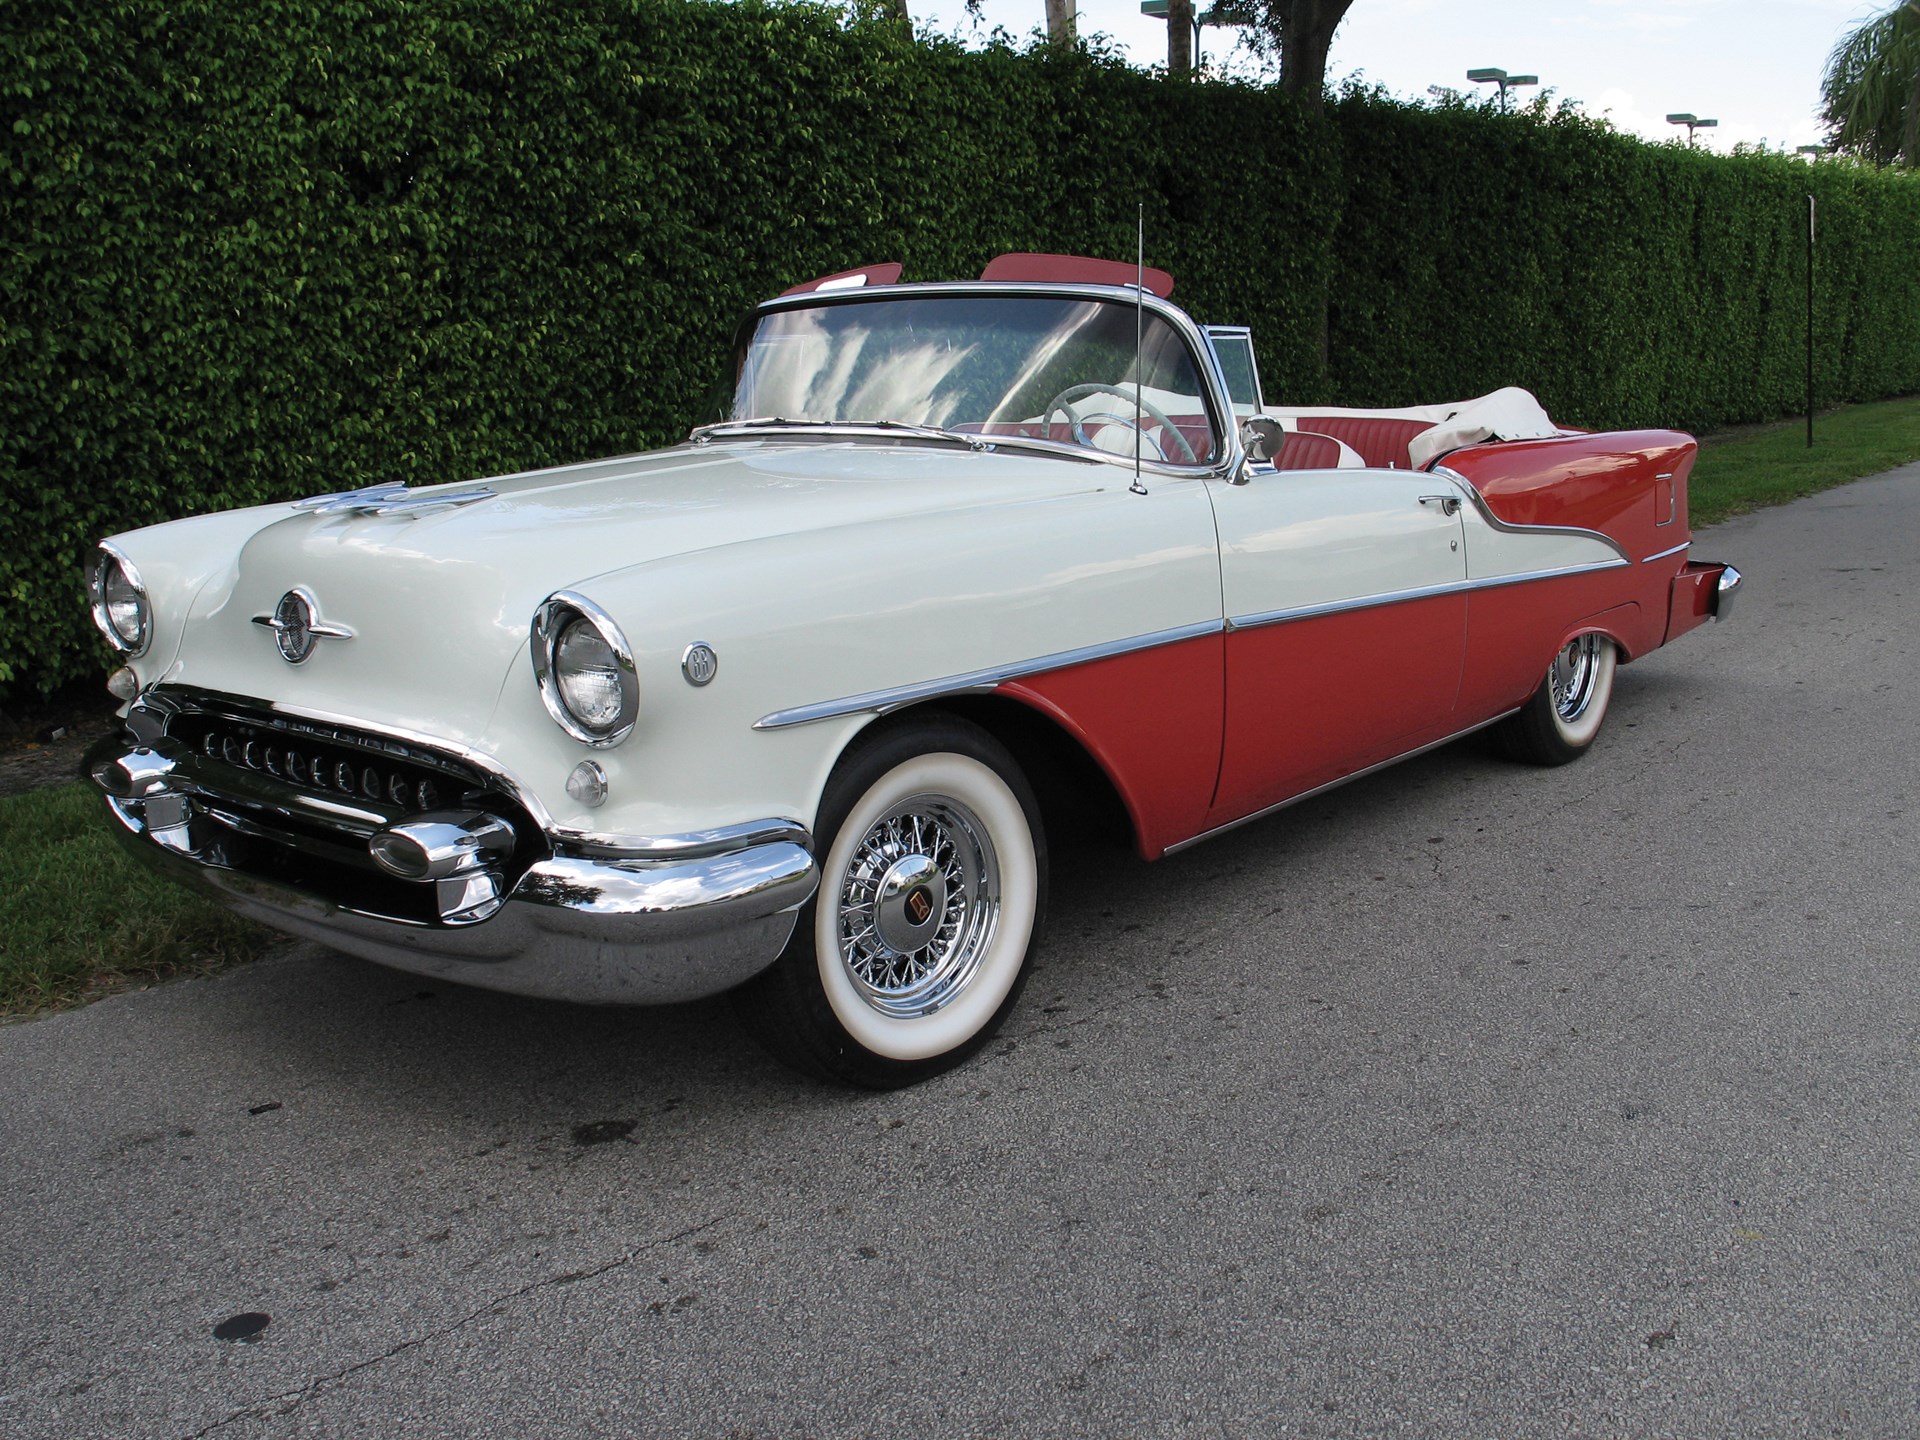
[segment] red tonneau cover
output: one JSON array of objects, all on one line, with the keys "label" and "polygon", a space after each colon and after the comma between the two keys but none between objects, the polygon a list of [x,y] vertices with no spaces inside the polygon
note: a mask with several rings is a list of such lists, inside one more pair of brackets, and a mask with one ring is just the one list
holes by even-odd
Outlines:
[{"label": "red tonneau cover", "polygon": [[984,281],[1010,281],[1130,285],[1141,282],[1147,291],[1163,298],[1170,297],[1174,282],[1169,272],[1151,267],[1139,270],[1134,263],[1064,255],[1016,252],[999,255],[988,263],[980,278]]}]

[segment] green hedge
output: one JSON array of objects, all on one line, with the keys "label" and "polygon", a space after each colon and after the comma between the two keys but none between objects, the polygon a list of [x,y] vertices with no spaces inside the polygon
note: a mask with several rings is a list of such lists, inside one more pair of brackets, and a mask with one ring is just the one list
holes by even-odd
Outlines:
[{"label": "green hedge", "polygon": [[1816,390],[1822,404],[1920,391],[1920,180],[1906,176],[1768,155],[1719,156],[1620,137],[1570,112],[1509,118],[1477,105],[1427,109],[1360,95],[1335,107],[1347,170],[1330,312],[1331,380],[1345,404],[1369,405],[1452,398],[1515,383],[1534,390],[1557,419],[1594,428],[1657,424],[1696,428],[1777,418],[1805,405],[1807,193],[1818,196],[1820,236],[1816,274]]},{"label": "green hedge", "polygon": [[[105,653],[85,619],[79,570],[96,537],[161,518],[381,481],[433,482],[668,443],[717,409],[732,330],[748,304],[801,278],[885,258],[904,262],[909,278],[967,277],[1002,249],[1132,255],[1137,204],[1146,205],[1149,260],[1179,277],[1179,296],[1201,319],[1254,325],[1270,396],[1346,403],[1433,400],[1521,382],[1578,423],[1712,422],[1782,413],[1798,401],[1801,167],[1778,159],[1716,159],[1619,140],[1578,121],[1427,110],[1356,96],[1319,115],[1248,87],[1165,83],[1097,57],[930,46],[808,6],[647,0],[9,0],[0,23],[0,693],[40,690],[101,671]],[[1821,166],[1828,252],[1847,256],[1825,279],[1823,397],[1920,390],[1914,186]]]}]

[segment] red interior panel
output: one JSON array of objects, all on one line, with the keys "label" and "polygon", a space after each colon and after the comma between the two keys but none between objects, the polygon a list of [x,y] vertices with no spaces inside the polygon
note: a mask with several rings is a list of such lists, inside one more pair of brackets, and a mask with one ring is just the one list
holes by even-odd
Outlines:
[{"label": "red interior panel", "polygon": [[1296,423],[1302,429],[1333,437],[1355,450],[1370,467],[1412,469],[1408,446],[1413,437],[1431,428],[1429,422],[1383,417],[1330,416],[1301,416]]},{"label": "red interior panel", "polygon": [[1327,435],[1304,432],[1288,432],[1284,436],[1280,451],[1274,462],[1276,470],[1334,469],[1338,467],[1342,452],[1340,442]]}]

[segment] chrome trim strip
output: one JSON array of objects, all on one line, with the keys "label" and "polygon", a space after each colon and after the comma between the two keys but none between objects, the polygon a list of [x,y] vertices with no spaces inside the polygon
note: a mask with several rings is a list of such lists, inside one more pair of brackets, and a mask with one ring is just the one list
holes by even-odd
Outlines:
[{"label": "chrome trim strip", "polygon": [[1640,564],[1647,564],[1679,554],[1689,549],[1693,542],[1689,540],[1652,555],[1643,558]]},{"label": "chrome trim strip", "polygon": [[[862,439],[914,439],[964,441],[976,438],[966,434],[927,435],[918,428],[835,422],[796,422],[783,426],[756,426],[754,422],[720,422],[695,431],[687,444],[697,447],[746,439],[773,443],[830,442]],[[1133,456],[1038,437],[998,434],[984,438],[984,443],[966,446],[973,453],[994,453],[1002,449],[1020,450],[1088,464],[1119,465],[1132,472]],[[1202,479],[1219,478],[1212,466],[1184,465],[1143,456],[1142,467],[1169,478]]]},{"label": "chrome trim strip", "polygon": [[1581,527],[1515,524],[1502,520],[1491,511],[1485,499],[1473,484],[1458,472],[1442,464],[1434,464],[1429,472],[1444,477],[1462,489],[1483,521],[1492,529],[1511,534],[1556,534],[1581,537],[1598,541],[1616,553],[1623,563],[1630,563],[1627,553],[1619,543],[1604,533]]},{"label": "chrome trim strip", "polygon": [[1164,854],[1171,855],[1300,803],[1404,761],[1451,743],[1492,725],[1518,712],[1519,706],[1446,736],[1335,779],[1255,812],[1167,847]]},{"label": "chrome trim strip", "polygon": [[771,844],[790,843],[812,852],[813,838],[805,825],[790,819],[770,818],[681,834],[646,837],[596,836],[590,833],[551,829],[548,833],[567,854],[606,858],[671,861],[706,858]]},{"label": "chrome trim strip", "polygon": [[1222,620],[1209,620],[1123,639],[1086,646],[1009,664],[776,711],[755,722],[754,730],[769,730],[870,711],[882,713],[919,701],[943,695],[990,690],[1014,679],[1171,644],[1222,632],[1227,627]]},{"label": "chrome trim strip", "polygon": [[1363,609],[1373,608],[1459,593],[1465,593],[1618,568],[1630,564],[1625,558],[1593,562],[1584,565],[1445,583],[1437,585],[1233,617],[1228,622],[1228,629],[1241,630]]}]

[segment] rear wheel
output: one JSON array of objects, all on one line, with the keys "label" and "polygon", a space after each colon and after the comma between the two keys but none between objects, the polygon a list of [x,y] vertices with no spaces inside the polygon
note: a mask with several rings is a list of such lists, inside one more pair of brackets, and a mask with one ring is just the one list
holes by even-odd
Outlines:
[{"label": "rear wheel", "polygon": [[944,719],[897,728],[858,745],[833,773],[823,798],[818,831],[823,850],[820,886],[778,962],[739,991],[741,1013],[768,1049],[797,1067],[868,1088],[896,1088],[947,1070],[976,1051],[1003,1021],[1023,987],[1045,900],[1046,858],[1037,804],[1011,755],[984,730],[957,720]]},{"label": "rear wheel", "polygon": [[1543,765],[1565,764],[1583,754],[1597,735],[1609,705],[1618,656],[1613,643],[1603,635],[1588,633],[1574,638],[1555,657],[1539,688],[1521,710],[1500,724],[1495,732],[1504,750],[1511,758]]}]

